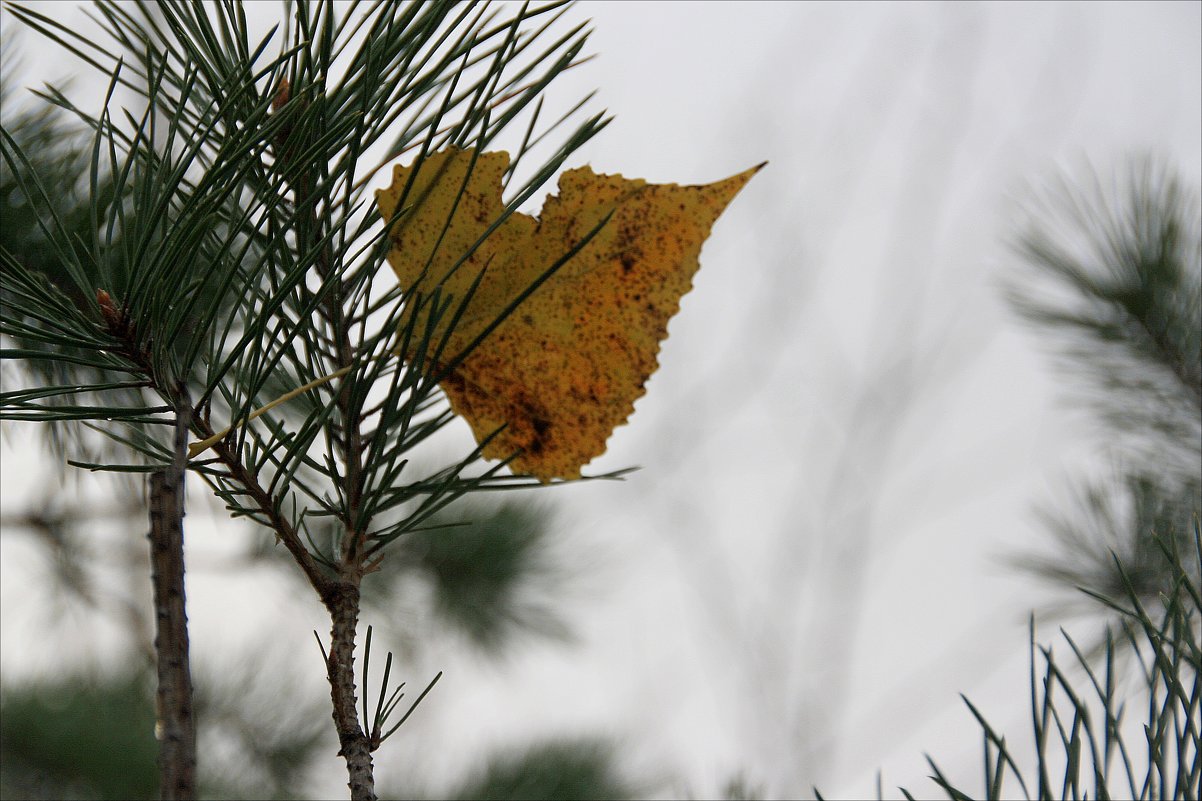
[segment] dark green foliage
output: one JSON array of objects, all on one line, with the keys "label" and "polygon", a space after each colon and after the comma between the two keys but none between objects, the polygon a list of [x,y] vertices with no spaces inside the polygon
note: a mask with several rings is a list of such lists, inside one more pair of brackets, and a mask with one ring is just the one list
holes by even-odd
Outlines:
[{"label": "dark green foliage", "polygon": [[[89,799],[158,799],[153,688],[143,676],[117,676],[100,680],[66,679],[51,683],[5,687],[0,718],[0,798]],[[319,698],[308,704],[293,698],[281,704],[280,687],[287,672],[279,669],[201,677],[196,707],[206,733],[200,748],[202,798],[305,798],[304,778],[319,749],[329,747],[324,710]]]},{"label": "dark green foliage", "polygon": [[544,587],[556,577],[545,550],[552,535],[547,515],[526,504],[504,503],[491,509],[477,502],[458,511],[465,522],[411,533],[406,544],[407,561],[432,582],[435,610],[451,626],[465,633],[476,646],[493,651],[512,643],[516,634],[535,633],[564,636],[567,625],[548,605],[538,603],[530,591]]},{"label": "dark green foliage", "polygon": [[[554,617],[514,588],[534,574],[543,534],[526,516],[505,512],[511,543],[492,530],[476,538],[430,539],[385,552],[448,521],[447,506],[475,490],[536,486],[532,479],[499,475],[502,465],[481,466],[478,448],[431,470],[418,468],[412,453],[453,420],[429,364],[399,364],[405,341],[430,337],[430,331],[397,326],[405,304],[440,303],[444,313],[461,314],[466,299],[409,297],[383,262],[386,226],[374,208],[368,183],[393,160],[417,161],[444,146],[505,147],[516,153],[505,189],[508,207],[496,225],[550,179],[575,149],[606,125],[603,114],[580,115],[584,100],[559,120],[540,120],[544,91],[556,76],[579,61],[587,35],[582,24],[556,34],[564,3],[513,6],[448,2],[339,5],[303,2],[282,4],[281,25],[260,34],[250,31],[240,3],[97,4],[93,12],[101,33],[74,31],[34,9],[10,3],[8,16],[100,71],[110,84],[101,102],[82,108],[61,90],[47,86],[32,117],[5,117],[0,139],[5,199],[26,216],[11,223],[33,231],[0,246],[0,334],[6,370],[18,378],[0,390],[0,419],[93,427],[115,442],[114,456],[88,461],[73,447],[74,464],[96,470],[146,472],[183,458],[183,440],[171,437],[175,421],[185,421],[194,439],[206,439],[231,423],[230,434],[189,461],[233,516],[248,517],[271,531],[331,611],[341,653],[353,653],[355,615],[340,601],[358,597],[358,580],[410,554],[437,588],[438,608],[490,648],[519,627],[550,629]],[[351,670],[329,668],[337,720],[355,691]],[[301,764],[316,735],[297,725],[295,742],[281,746]],[[299,386],[307,391],[250,422],[250,411]],[[260,739],[243,720],[241,754],[253,756]],[[288,783],[273,774],[270,785],[290,792]]]},{"label": "dark green foliage", "polygon": [[[70,125],[61,110],[51,106],[19,103],[10,84],[10,70],[7,64],[0,71],[0,103],[5,109],[3,126],[13,135],[14,146],[29,155],[29,162],[13,170],[8,159],[0,160],[0,230],[4,247],[17,258],[26,269],[44,275],[81,309],[92,302],[92,297],[73,284],[62,263],[48,243],[39,221],[56,214],[72,234],[76,252],[81,257],[89,228],[87,187],[82,180],[88,171],[87,132],[79,126]],[[57,189],[49,198],[25,194],[21,188],[36,182]],[[11,55],[11,43],[5,41],[5,56]],[[111,193],[111,188],[101,186],[102,193]],[[100,200],[105,205],[112,201],[110,196]]]},{"label": "dark green foliage", "polygon": [[1108,186],[1094,175],[1088,188],[1063,182],[1031,208],[1031,220],[1019,237],[1018,250],[1032,269],[1010,283],[1010,299],[1024,317],[1054,339],[1062,356],[1061,364],[1086,380],[1082,384],[1088,400],[1113,430],[1135,436],[1143,447],[1168,447],[1158,459],[1198,455],[1202,439],[1202,207],[1197,187],[1190,187],[1151,159],[1136,160]]},{"label": "dark green foliage", "polygon": [[1018,249],[1030,268],[1009,283],[1013,306],[1055,345],[1066,372],[1079,378],[1078,391],[1088,407],[1096,411],[1116,466],[1114,479],[1081,481],[1074,490],[1077,508],[1045,512],[1056,553],[1027,556],[1020,563],[1057,587],[1080,587],[1113,601],[1124,599],[1127,581],[1147,604],[1156,604],[1173,579],[1157,540],[1182,554],[1190,549],[1194,521],[1202,509],[1202,204],[1197,191],[1148,158],[1135,161],[1108,186],[1095,176],[1085,189],[1064,181],[1032,208],[1031,219],[1019,236]]},{"label": "dark green foliage", "polygon": [[[1054,554],[1030,554],[1017,559],[1017,563],[1052,586],[1068,589],[1083,588],[1090,593],[1064,599],[1062,609],[1098,610],[1095,595],[1116,603],[1126,599],[1129,587],[1153,610],[1172,597],[1179,579],[1166,556],[1166,547],[1176,554],[1188,554],[1192,547],[1192,533],[1200,505],[1199,482],[1177,477],[1142,473],[1122,476],[1111,484],[1085,484],[1076,489],[1076,508],[1045,512],[1043,517],[1057,547]],[[1191,580],[1199,581],[1196,565]]]},{"label": "dark green foliage", "polygon": [[551,742],[522,751],[496,755],[491,759],[481,775],[449,794],[450,799],[491,799],[495,801],[520,801],[542,799],[618,799],[639,797],[637,791],[614,773],[612,747],[601,741],[584,740],[576,741]]},{"label": "dark green foliage", "polygon": [[[11,15],[106,71],[112,84],[141,94],[147,108],[140,118],[80,109],[54,89],[45,98],[80,119],[89,132],[86,199],[88,226],[81,254],[65,215],[52,207],[37,222],[82,311],[11,251],[3,252],[6,290],[0,331],[63,364],[80,362],[113,377],[8,391],[0,399],[0,414],[12,420],[91,420],[153,465],[167,460],[160,414],[178,382],[187,383],[201,435],[239,417],[278,394],[350,366],[341,397],[326,384],[237,432],[237,448],[279,509],[286,506],[291,523],[323,550],[317,517],[345,518],[348,493],[356,502],[354,530],[377,516],[409,506],[408,514],[376,528],[372,537],[385,545],[466,491],[486,483],[513,487],[511,480],[463,476],[477,453],[430,477],[414,476],[405,454],[451,420],[423,366],[395,364],[401,291],[382,262],[382,230],[361,177],[365,147],[385,143],[394,155],[412,147],[415,157],[449,142],[485,146],[516,120],[526,128],[519,160],[563,120],[539,125],[537,101],[553,77],[575,61],[585,39],[579,26],[540,51],[531,45],[560,16],[557,4],[525,8],[506,21],[497,9],[447,3],[383,4],[341,17],[331,6],[301,3],[284,28],[254,42],[237,7],[161,6],[157,22],[130,7],[101,5],[98,16],[112,39],[131,48],[126,61],[16,4]],[[582,122],[542,166],[520,168],[534,176],[509,185],[513,208],[549,178],[573,150],[605,124],[599,114]],[[4,160],[26,197],[52,199],[55,189],[29,167],[31,156],[6,129]],[[195,464],[235,513],[267,522],[263,500],[252,502],[237,476]],[[364,429],[354,491],[338,492],[345,446],[343,427],[353,421]],[[114,298],[117,324],[92,299],[98,286]],[[146,385],[146,400],[114,398],[129,383]],[[31,359],[30,347],[5,349],[5,358]],[[356,30],[368,34],[362,44],[350,42]]]},{"label": "dark green foliage", "polygon": [[1202,788],[1202,531],[1202,207],[1198,193],[1149,160],[1141,160],[1107,188],[1097,181],[1086,191],[1064,183],[1033,214],[1018,246],[1032,270],[1011,284],[1011,300],[1028,321],[1055,340],[1065,368],[1081,379],[1087,404],[1097,412],[1117,463],[1114,480],[1082,482],[1076,492],[1077,508],[1045,513],[1057,552],[1023,557],[1019,562],[1037,576],[1104,611],[1111,619],[1099,646],[1082,648],[1064,631],[1071,659],[1037,643],[1032,619],[1030,707],[1036,753],[1018,755],[972,703],[964,699],[983,730],[983,784],[978,796],[954,785],[929,757],[933,778],[948,798],[1068,798],[1197,799]]},{"label": "dark green foliage", "polygon": [[[6,30],[3,45],[3,66],[0,70],[0,106],[3,110],[3,129],[12,137],[11,148],[28,156],[23,160],[0,158],[0,248],[18,261],[25,272],[50,285],[45,290],[62,293],[75,313],[84,313],[95,305],[94,291],[87,291],[74,283],[65,262],[50,241],[44,223],[51,218],[59,220],[72,254],[71,260],[85,261],[93,227],[90,192],[94,189],[101,205],[108,206],[113,200],[112,182],[103,174],[89,184],[90,158],[87,129],[71,122],[65,110],[18,95],[12,84],[18,61],[18,36]],[[48,343],[43,336],[23,336],[23,326],[38,327],[38,317],[24,314],[11,290],[14,277],[4,270],[0,288],[0,303],[17,315],[22,327],[5,329],[14,353],[24,353],[23,367],[24,377],[41,386],[72,385],[106,385],[109,401],[120,408],[141,404],[140,388],[111,386],[127,377],[109,374],[86,349],[70,342]],[[79,450],[79,427],[52,423],[44,428],[53,451],[61,458],[67,441]],[[44,195],[26,190],[38,185],[54,188]],[[5,371],[6,389],[16,376]]]},{"label": "dark green foliage", "polygon": [[[1066,632],[1063,637],[1072,654],[1068,659],[1036,644],[1033,624],[1031,642],[1031,715],[1035,746],[1034,757],[1012,751],[1003,733],[995,731],[981,711],[964,699],[983,730],[984,783],[978,795],[951,783],[928,756],[934,780],[950,799],[1016,797],[1016,789],[1025,798],[1056,799],[1197,799],[1202,786],[1202,587],[1195,578],[1202,567],[1202,530],[1195,527],[1191,551],[1185,559],[1173,555],[1172,544],[1161,543],[1172,586],[1163,607],[1150,613],[1133,583],[1127,582],[1125,599],[1120,603],[1097,597],[1124,620],[1121,644],[1107,635],[1099,668]],[[1124,661],[1119,659],[1118,647],[1129,650],[1147,693],[1131,695],[1124,687]]]},{"label": "dark green foliage", "polygon": [[158,777],[155,765],[157,746],[154,735],[153,694],[143,677],[135,677],[108,682],[90,682],[77,679],[5,690],[0,725],[0,787],[5,798],[88,799],[157,799]]}]

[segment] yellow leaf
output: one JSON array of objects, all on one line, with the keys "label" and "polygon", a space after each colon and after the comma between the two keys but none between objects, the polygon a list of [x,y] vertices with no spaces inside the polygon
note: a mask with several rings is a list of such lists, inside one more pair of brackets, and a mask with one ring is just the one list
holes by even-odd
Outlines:
[{"label": "yellow leaf", "polygon": [[[505,426],[483,449],[485,458],[498,459],[520,452],[509,464],[515,473],[528,473],[546,482],[553,478],[579,479],[581,467],[603,452],[612,429],[626,421],[657,364],[659,345],[698,267],[698,254],[715,220],[759,167],[704,186],[657,185],[615,175],[598,175],[586,167],[566,171],[559,180],[559,195],[547,197],[540,218],[514,212],[480,244],[480,240],[503,212],[502,178],[509,164],[509,154],[450,148],[427,156],[410,185],[413,168],[397,165],[390,188],[377,192],[377,204],[386,220],[402,209],[391,230],[388,259],[408,297],[414,341],[429,343],[424,354],[411,344],[405,359],[423,359],[429,371],[440,372],[504,313],[516,299],[612,214],[598,232],[512,312],[440,382],[454,411],[468,422],[478,443]],[[426,333],[433,304],[428,302],[436,288],[451,302]],[[444,348],[435,352],[450,328]]]}]

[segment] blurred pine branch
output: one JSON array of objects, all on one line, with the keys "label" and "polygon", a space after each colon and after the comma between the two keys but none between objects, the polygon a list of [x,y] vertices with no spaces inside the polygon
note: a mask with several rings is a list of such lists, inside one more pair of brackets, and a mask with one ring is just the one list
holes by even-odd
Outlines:
[{"label": "blurred pine branch", "polygon": [[1073,489],[1075,508],[1044,510],[1055,552],[1026,555],[1019,563],[1052,585],[1073,591],[1078,587],[1113,601],[1124,599],[1130,583],[1145,603],[1156,606],[1178,580],[1161,547],[1167,543],[1189,569],[1194,523],[1202,507],[1202,207],[1198,187],[1190,187],[1165,166],[1147,157],[1131,160],[1108,181],[1093,173],[1076,183],[1065,177],[1032,203],[1016,245],[1028,268],[1008,281],[1008,295],[1015,309],[1054,348],[1063,373],[1076,379],[1072,393],[1095,412],[1114,467],[1113,478],[1081,480]]},{"label": "blurred pine branch", "polygon": [[[1032,617],[1030,706],[1035,753],[1019,753],[974,704],[964,699],[983,732],[983,784],[977,796],[950,780],[929,756],[932,778],[949,799],[1015,797],[1057,798],[1194,799],[1202,786],[1202,534],[1202,208],[1197,187],[1188,187],[1163,166],[1148,158],[1133,161],[1109,184],[1092,174],[1084,187],[1065,179],[1033,205],[1017,246],[1029,269],[1009,281],[1009,299],[1023,318],[1055,345],[1061,367],[1079,382],[1078,394],[1097,415],[1115,465],[1113,480],[1081,481],[1075,489],[1076,507],[1044,511],[1055,552],[1022,555],[1016,562],[1047,583],[1075,597],[1076,604],[1108,617],[1096,644],[1080,644],[1062,630],[1071,658],[1037,643]],[[1143,708],[1142,726],[1131,717]]]}]

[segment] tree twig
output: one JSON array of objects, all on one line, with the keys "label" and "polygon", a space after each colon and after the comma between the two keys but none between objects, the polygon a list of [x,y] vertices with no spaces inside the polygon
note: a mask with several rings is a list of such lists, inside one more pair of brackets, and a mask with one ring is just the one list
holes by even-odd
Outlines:
[{"label": "tree twig", "polygon": [[[326,665],[331,692],[332,714],[348,773],[348,785],[353,801],[376,801],[370,739],[364,731],[358,717],[354,663],[355,637],[360,608],[360,584],[364,571],[366,528],[360,517],[364,488],[363,401],[353,394],[353,380],[344,380],[336,391],[338,415],[330,428],[345,470],[340,477],[346,504],[340,553],[337,557],[337,580],[319,583],[311,578],[331,616],[331,646]],[[312,164],[295,162],[298,143],[291,141],[291,132],[282,132],[276,143],[279,162],[284,166],[293,190],[301,228],[298,242],[321,242],[315,264],[317,276],[324,282],[331,280],[336,261],[330,240],[325,236],[326,216],[319,213],[320,196],[313,191],[317,181]],[[337,368],[330,376],[348,375],[355,363],[355,350],[351,334],[352,316],[344,306],[346,300],[343,283],[334,279],[317,312],[328,329]],[[290,102],[305,102],[299,98],[291,98],[291,84],[281,83],[274,102],[276,112]],[[311,387],[323,382],[324,378],[311,382]]]},{"label": "tree twig", "polygon": [[196,798],[196,754],[184,581],[183,526],[186,453],[191,411],[185,388],[177,387],[174,453],[171,467],[152,473],[150,481],[150,524],[151,560],[156,628],[155,646],[157,659],[158,683],[156,705],[156,736],[159,742],[160,797],[174,801],[189,801]]},{"label": "tree twig", "polygon": [[327,662],[327,673],[331,689],[332,713],[340,744],[339,754],[345,759],[349,778],[348,783],[353,801],[377,801],[374,786],[374,769],[371,753],[371,745],[358,720],[354,660],[355,638],[360,599],[358,587],[348,582],[338,584],[329,609],[332,619],[331,646]]}]

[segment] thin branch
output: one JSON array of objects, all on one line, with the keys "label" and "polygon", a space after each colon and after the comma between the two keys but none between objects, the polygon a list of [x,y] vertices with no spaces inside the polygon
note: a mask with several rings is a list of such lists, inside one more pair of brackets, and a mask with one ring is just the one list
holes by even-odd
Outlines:
[{"label": "thin branch", "polygon": [[191,801],[196,798],[196,742],[192,703],[193,696],[189,662],[189,641],[185,603],[183,535],[184,497],[187,440],[191,413],[185,390],[180,386],[176,414],[175,452],[171,467],[152,473],[150,481],[150,529],[152,577],[156,627],[155,643],[158,675],[156,735],[159,741],[160,798],[176,801]]}]

